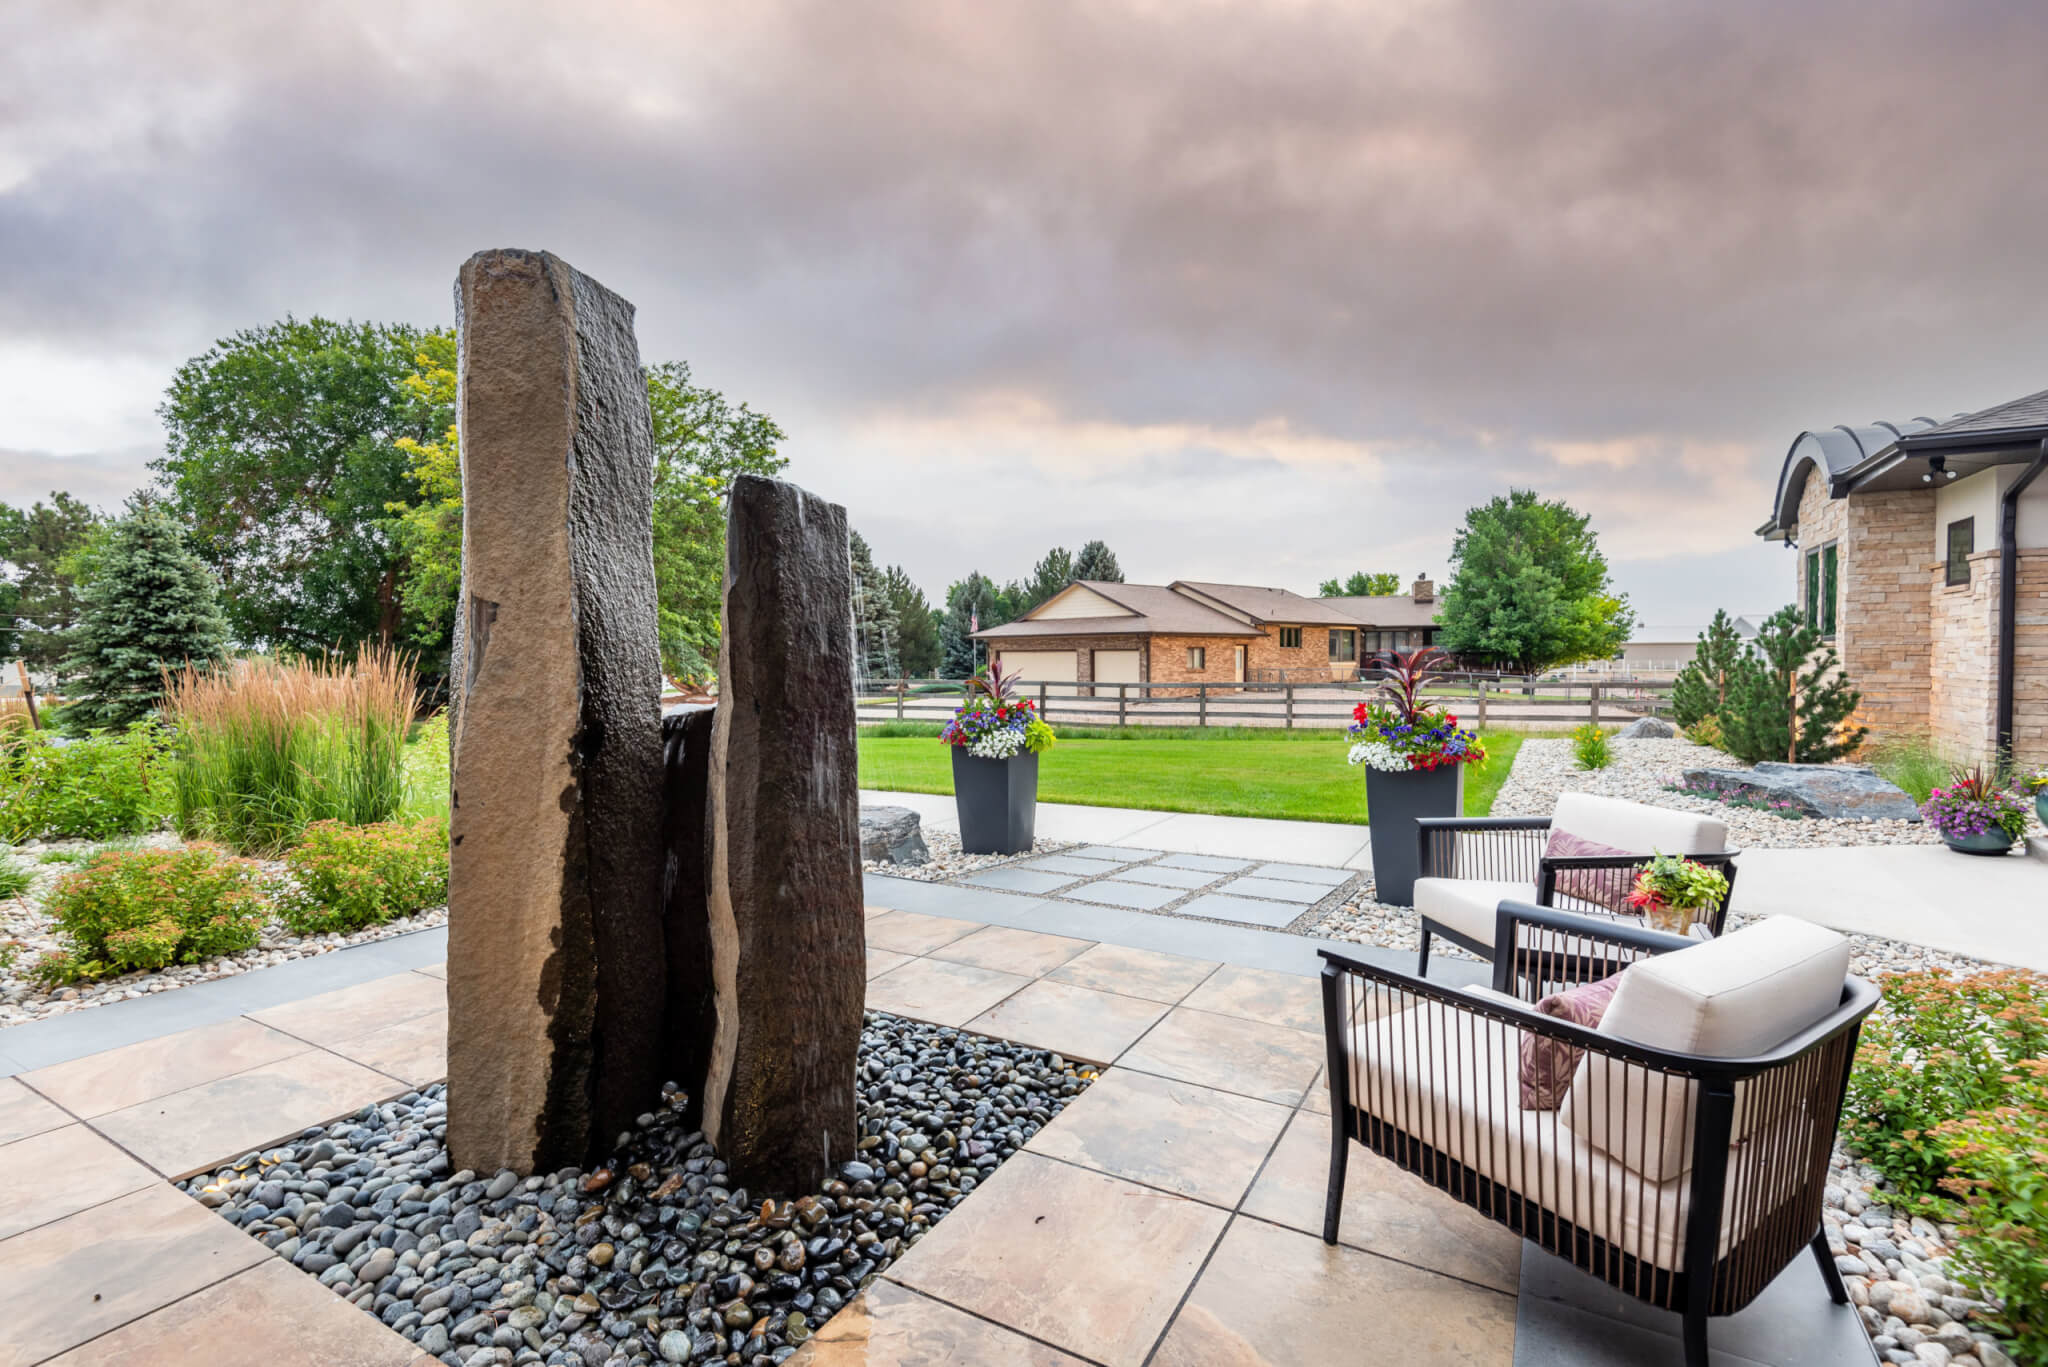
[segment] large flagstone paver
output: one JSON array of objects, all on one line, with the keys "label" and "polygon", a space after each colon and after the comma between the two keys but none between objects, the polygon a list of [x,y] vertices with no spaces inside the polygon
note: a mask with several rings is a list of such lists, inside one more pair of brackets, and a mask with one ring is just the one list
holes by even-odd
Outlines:
[{"label": "large flagstone paver", "polygon": [[1292,1367],[1310,1363],[1394,1361],[1444,1367],[1510,1367],[1514,1359],[1516,1299],[1341,1245],[1333,1248],[1311,1236],[1239,1216],[1234,1220],[1152,1360],[1156,1367]]},{"label": "large flagstone paver", "polygon": [[316,1050],[99,1117],[93,1125],[166,1176],[177,1179],[405,1090],[398,1080],[327,1052]]},{"label": "large flagstone paver", "polygon": [[271,1257],[270,1253],[236,1227],[164,1184],[156,1185],[0,1242],[0,1284],[7,1298],[6,1330],[0,1333],[0,1367],[30,1367]]},{"label": "large flagstone paver", "polygon": [[409,971],[249,1014],[254,1020],[305,1041],[324,1046],[360,1037],[400,1021],[447,1010],[447,981]]},{"label": "large flagstone paver", "polygon": [[931,951],[931,957],[1036,978],[1049,972],[1090,948],[1091,941],[1009,927],[989,926]]},{"label": "large flagstone paver", "polygon": [[960,1026],[1031,982],[1028,977],[934,959],[919,957],[867,981],[866,1005],[874,1009],[946,1026]]},{"label": "large flagstone paver", "polygon": [[25,1080],[81,1117],[91,1118],[302,1053],[313,1047],[304,1041],[242,1016],[114,1049],[29,1073]]},{"label": "large flagstone paver", "polygon": [[1187,1007],[1307,1031],[1322,1030],[1320,979],[1232,965],[1224,965],[1181,1003]]},{"label": "large flagstone paver", "polygon": [[918,956],[927,953],[982,928],[982,922],[903,911],[889,911],[867,919],[865,925],[867,945]]},{"label": "large flagstone paver", "polygon": [[1217,962],[1104,943],[1098,944],[1047,975],[1053,980],[1126,996],[1134,996],[1171,1004],[1179,1002],[1217,969]]},{"label": "large flagstone paver", "polygon": [[1217,1208],[1021,1151],[884,1274],[891,1280],[1110,1367],[1138,1367],[1143,1363],[1229,1217]]},{"label": "large flagstone paver", "polygon": [[1244,1196],[1292,1114],[1286,1107],[1120,1068],[1111,1068],[1029,1141],[1027,1150],[1224,1207],[1233,1207]]},{"label": "large flagstone paver", "polygon": [[1322,1035],[1177,1006],[1117,1061],[1121,1066],[1290,1106],[1299,1102],[1326,1054]]},{"label": "large flagstone paver", "polygon": [[866,977],[871,979],[910,961],[913,956],[871,946],[866,949]]},{"label": "large flagstone paver", "polygon": [[329,1044],[330,1051],[413,1086],[420,1086],[447,1075],[447,1017],[444,1010],[403,1020],[366,1034]]},{"label": "large flagstone paver", "polygon": [[158,1175],[82,1124],[71,1124],[0,1146],[0,1240],[154,1184]]},{"label": "large flagstone paver", "polygon": [[256,1266],[116,1329],[55,1359],[49,1367],[411,1367],[422,1357],[416,1345],[332,1293],[313,1278],[277,1258],[266,1258]]},{"label": "large flagstone paver", "polygon": [[0,1078],[0,1146],[23,1138],[72,1123],[73,1117],[57,1105],[14,1078]]},{"label": "large flagstone paver", "polygon": [[963,1367],[967,1364],[1008,1367],[1085,1367],[1081,1360],[893,1283],[878,1279],[830,1320],[790,1361],[793,1367]]},{"label": "large flagstone paver", "polygon": [[1170,1008],[1163,1004],[1061,983],[1041,980],[1022,988],[989,1011],[970,1020],[967,1029],[1049,1050],[1069,1057],[1107,1063],[1119,1056]]},{"label": "large flagstone paver", "polygon": [[[1512,1296],[1519,1288],[1523,1242],[1517,1235],[1368,1150],[1354,1145],[1349,1155],[1339,1238],[1344,1244],[1495,1289]],[[1242,1206],[1243,1212],[1319,1237],[1322,1231],[1330,1152],[1330,1118],[1305,1111],[1296,1114]]]}]

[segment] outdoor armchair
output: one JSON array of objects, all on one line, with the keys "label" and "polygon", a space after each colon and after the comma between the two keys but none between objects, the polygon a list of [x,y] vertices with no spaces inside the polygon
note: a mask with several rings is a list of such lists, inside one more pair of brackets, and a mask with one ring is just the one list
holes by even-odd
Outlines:
[{"label": "outdoor armchair", "polygon": [[[1687,1367],[1707,1367],[1707,1318],[1741,1311],[1803,1251],[1810,1249],[1837,1304],[1847,1299],[1821,1230],[1824,1184],[1861,1021],[1879,999],[1871,985],[1847,975],[1848,944],[1840,935],[1796,918],[1780,917],[1704,942],[1529,904],[1499,907],[1493,988],[1452,988],[1325,950],[1322,983],[1333,1132],[1324,1241],[1337,1240],[1349,1144],[1357,1142],[1621,1292],[1680,1315]],[[1597,965],[1622,972],[1597,1030],[1538,1012],[1533,1003]],[[1562,1097],[1528,1105],[1526,1049],[1564,1049],[1570,1082]]]},{"label": "outdoor armchair", "polygon": [[[1417,973],[1426,973],[1432,939],[1440,936],[1483,957],[1493,957],[1496,909],[1506,900],[1641,922],[1625,903],[1636,876],[1655,854],[1678,854],[1719,869],[1734,888],[1735,855],[1727,849],[1727,826],[1718,818],[1580,793],[1561,794],[1552,818],[1427,818],[1419,820],[1420,872],[1412,896],[1422,925]],[[1625,854],[1547,854],[1558,832]],[[1694,923],[1710,936],[1721,932],[1729,905],[1726,897],[1702,911]]]}]

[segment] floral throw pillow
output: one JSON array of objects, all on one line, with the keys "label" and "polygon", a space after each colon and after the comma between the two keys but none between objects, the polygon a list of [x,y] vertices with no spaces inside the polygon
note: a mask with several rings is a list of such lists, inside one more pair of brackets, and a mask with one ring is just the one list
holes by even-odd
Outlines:
[{"label": "floral throw pillow", "polygon": [[[1628,907],[1627,898],[1634,885],[1635,871],[1631,869],[1600,868],[1596,869],[1565,869],[1557,871],[1554,892],[1557,897],[1567,897],[1620,914],[1633,914]],[[1584,858],[1632,857],[1636,853],[1585,839],[1563,830],[1553,828],[1544,852],[1545,857]]]},{"label": "floral throw pillow", "polygon": [[[1564,1099],[1583,1051],[1568,1042],[1533,1033],[1525,1033],[1520,1040],[1519,1099],[1523,1110],[1556,1110]],[[1617,973],[1609,977],[1546,996],[1535,1005],[1537,1012],[1590,1029],[1596,1029],[1610,1004],[1623,974]]]}]

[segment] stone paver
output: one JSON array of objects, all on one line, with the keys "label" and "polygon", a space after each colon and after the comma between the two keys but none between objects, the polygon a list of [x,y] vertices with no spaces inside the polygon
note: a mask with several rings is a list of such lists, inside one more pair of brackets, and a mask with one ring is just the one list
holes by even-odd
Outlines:
[{"label": "stone paver", "polygon": [[876,947],[870,945],[866,950],[866,976],[871,979],[910,961],[914,956]]},{"label": "stone paver", "polygon": [[307,1042],[323,1046],[363,1036],[398,1021],[447,1010],[447,983],[443,980],[416,973],[403,973],[251,1013],[250,1019]]},{"label": "stone paver", "polygon": [[979,1033],[1014,1040],[1079,1059],[1105,1063],[1118,1057],[1170,1008],[1164,1004],[1051,981],[1038,981],[1026,986],[989,1011],[970,1020],[966,1027]]},{"label": "stone paver", "polygon": [[866,940],[869,945],[912,955],[921,955],[982,928],[982,922],[935,916],[905,911],[891,911],[866,919]]},{"label": "stone paver", "polygon": [[1155,909],[1177,900],[1185,893],[1179,889],[1119,880],[1094,881],[1072,889],[1061,895],[1073,900],[1141,910]]},{"label": "stone paver", "polygon": [[306,1052],[311,1044],[245,1017],[240,1017],[130,1045],[28,1073],[24,1080],[81,1117],[90,1118]]},{"label": "stone paver", "polygon": [[1058,873],[1007,865],[976,874],[960,880],[963,884],[1036,895],[1049,893],[1075,882],[1076,875],[1069,873]]},{"label": "stone paver", "polygon": [[1091,845],[1063,852],[1070,857],[1109,861],[1126,862],[1150,859],[1157,851],[1118,846]]},{"label": "stone paver", "polygon": [[1140,1367],[1230,1217],[1217,1208],[1023,1151],[1004,1163],[989,1180],[884,1274],[887,1278],[1109,1367]]},{"label": "stone paver", "polygon": [[1172,854],[1155,861],[1162,867],[1186,869],[1220,874],[1241,872],[1252,867],[1254,861],[1197,854]]},{"label": "stone paver", "polygon": [[1091,941],[1007,927],[990,926],[930,952],[929,957],[1036,978],[1055,969],[1090,948]]},{"label": "stone paver", "polygon": [[1290,1106],[1298,1103],[1326,1056],[1323,1035],[1198,1011],[1184,1006],[1175,1008],[1116,1062],[1129,1068]]},{"label": "stone paver", "polygon": [[1301,905],[1260,900],[1210,893],[1196,898],[1180,907],[1179,911],[1184,914],[1268,928],[1286,925],[1304,915],[1305,907]]},{"label": "stone paver", "polygon": [[1247,876],[1235,879],[1221,887],[1219,891],[1222,895],[1254,898],[1292,903],[1301,906],[1312,904],[1328,894],[1329,889],[1321,886],[1264,878]]},{"label": "stone paver", "polygon": [[1258,866],[1250,872],[1256,877],[1317,884],[1327,888],[1334,888],[1356,876],[1353,870],[1294,864],[1269,863]]},{"label": "stone paver", "polygon": [[1097,859],[1069,853],[1062,853],[1023,861],[1013,866],[1033,871],[1087,877],[1096,877],[1112,873],[1126,861],[1111,859]]},{"label": "stone paver", "polygon": [[1028,1143],[1027,1149],[1115,1176],[1225,1207],[1233,1207],[1243,1198],[1293,1113],[1286,1107],[1120,1068],[1111,1068]]},{"label": "stone paver", "polygon": [[0,1240],[155,1184],[157,1175],[83,1124],[70,1124],[0,1146]]},{"label": "stone paver", "polygon": [[1180,1004],[1196,1009],[1306,1031],[1322,1030],[1320,979],[1224,964]]},{"label": "stone paver", "polygon": [[424,1085],[447,1075],[447,1017],[444,1011],[403,1020],[365,1034],[337,1041],[328,1046],[336,1054],[414,1086]]},{"label": "stone paver", "polygon": [[826,1324],[790,1361],[791,1367],[953,1367],[957,1364],[987,1364],[996,1367],[1087,1367],[1081,1360],[883,1279],[878,1279]]},{"label": "stone paver", "polygon": [[959,1027],[1033,981],[1028,977],[935,959],[918,958],[868,981],[866,999],[867,1007],[944,1025]]},{"label": "stone paver", "polygon": [[1157,863],[1135,865],[1125,869],[1116,876],[1122,881],[1149,884],[1188,891],[1205,887],[1225,876],[1216,872],[1188,869]]},{"label": "stone paver", "polygon": [[1098,944],[1050,973],[1052,980],[1114,993],[1176,1004],[1217,969],[1216,962],[1109,944]]},{"label": "stone paver", "polygon": [[74,1117],[46,1098],[14,1078],[0,1078],[0,1145],[70,1124]]}]

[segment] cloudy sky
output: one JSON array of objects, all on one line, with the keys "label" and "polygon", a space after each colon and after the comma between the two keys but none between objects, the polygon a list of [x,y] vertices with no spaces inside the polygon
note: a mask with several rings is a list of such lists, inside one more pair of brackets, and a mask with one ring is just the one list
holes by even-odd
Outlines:
[{"label": "cloudy sky", "polygon": [[1107,538],[1132,579],[1227,579],[1300,588],[1358,567],[1441,574],[1463,509],[1519,485],[1590,510],[1623,588],[1652,623],[1776,605],[1789,597],[1789,557],[1754,540],[1784,448],[1803,427],[1974,409],[2048,385],[2048,165],[2048,18],[2035,0],[1765,0],[1380,3],[978,0],[970,4],[407,1],[9,0],[0,25],[0,499],[67,488],[109,507],[143,479],[162,436],[153,412],[174,365],[230,331],[291,313],[448,323],[456,266],[481,247],[547,247],[635,301],[644,357],[688,359],[701,380],[774,415],[790,433],[791,477],[844,502],[883,560],[903,563],[935,595],[967,568],[1018,577],[1047,545]]}]

